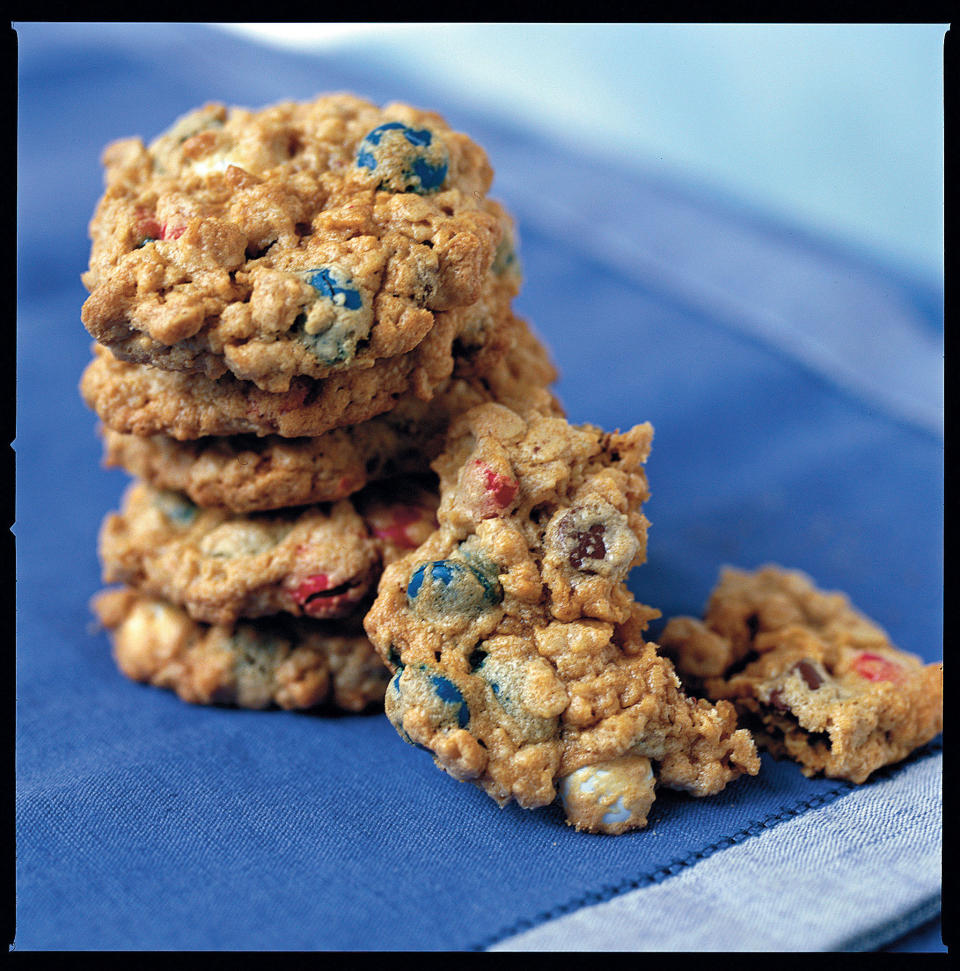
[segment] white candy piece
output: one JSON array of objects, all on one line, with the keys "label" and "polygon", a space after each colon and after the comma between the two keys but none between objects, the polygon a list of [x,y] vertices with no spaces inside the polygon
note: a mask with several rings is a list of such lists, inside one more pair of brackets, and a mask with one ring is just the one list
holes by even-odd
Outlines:
[{"label": "white candy piece", "polygon": [[232,165],[242,169],[244,167],[239,162],[227,156],[226,155],[214,155],[204,157],[197,160],[192,163],[192,169],[195,174],[203,176],[222,173]]},{"label": "white candy piece", "polygon": [[264,552],[277,544],[291,529],[285,524],[271,524],[273,528],[265,524],[241,520],[237,521],[228,520],[202,537],[199,544],[201,551],[208,556],[228,558],[238,556],[254,556]]},{"label": "white candy piece", "polygon": [[559,780],[560,795],[568,820],[578,830],[614,835],[645,826],[648,813],[655,799],[655,780],[650,760],[640,755],[628,753],[615,759],[582,767]]}]

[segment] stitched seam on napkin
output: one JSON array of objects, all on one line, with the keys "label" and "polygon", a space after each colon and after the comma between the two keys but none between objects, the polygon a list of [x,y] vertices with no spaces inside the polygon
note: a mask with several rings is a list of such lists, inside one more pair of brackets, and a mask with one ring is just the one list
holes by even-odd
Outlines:
[{"label": "stitched seam on napkin", "polygon": [[656,884],[711,856],[717,851],[735,846],[749,838],[784,821],[795,817],[808,810],[819,808],[850,792],[853,788],[852,783],[846,783],[829,792],[792,806],[753,822],[732,835],[724,837],[706,846],[640,877],[634,877],[598,891],[588,891],[580,896],[541,913],[532,918],[524,918],[486,939],[471,950],[484,949],[498,942],[586,906],[602,903],[629,891]]},{"label": "stitched seam on napkin", "polygon": [[[539,913],[531,918],[523,918],[466,949],[470,950],[484,950],[501,941],[584,907],[603,903],[625,893],[662,882],[722,850],[731,848],[783,822],[797,817],[808,811],[822,808],[857,790],[857,785],[844,781],[835,788],[812,798],[779,810],[747,825],[736,832],[642,876],[634,877],[596,891],[588,891],[566,902]],[[932,757],[942,750],[942,740],[930,743],[906,760],[880,769],[871,777],[871,781],[888,778],[906,764]]]}]

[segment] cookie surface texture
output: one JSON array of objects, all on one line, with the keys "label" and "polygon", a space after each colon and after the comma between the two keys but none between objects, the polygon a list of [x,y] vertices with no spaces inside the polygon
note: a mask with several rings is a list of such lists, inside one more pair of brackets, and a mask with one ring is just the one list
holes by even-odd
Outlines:
[{"label": "cookie surface texture", "polygon": [[943,723],[942,663],[925,665],[920,659],[895,647],[881,628],[854,608],[843,593],[819,591],[805,574],[768,565],[752,572],[726,568],[711,595],[703,620],[685,617],[671,618],[661,637],[663,647],[692,686],[710,698],[732,700],[755,731],[757,741],[774,755],[797,760],[806,776],[822,775],[862,783],[879,767],[899,761],[941,732]]},{"label": "cookie surface texture", "polygon": [[429,485],[405,479],[373,486],[347,500],[267,513],[242,515],[197,507],[180,493],[158,490],[136,482],[127,491],[121,511],[107,516],[100,530],[99,548],[106,583],[121,583],[185,609],[193,619],[215,624],[232,624],[242,617],[255,618],[280,613],[323,619],[352,615],[374,590],[384,563],[419,545],[433,528],[436,496]]},{"label": "cookie surface texture", "polygon": [[385,700],[386,714],[404,739],[429,750],[437,765],[456,778],[477,784],[501,805],[513,800],[525,808],[544,806],[561,794],[569,822],[580,829],[615,834],[645,826],[656,783],[708,796],[744,772],[756,773],[759,764],[750,734],[737,730],[733,706],[686,699],[672,666],[641,633],[658,611],[635,602],[625,583],[629,570],[645,560],[647,521],[640,508],[649,493],[644,467],[653,432],[647,423],[621,434],[569,423],[537,409],[522,414],[493,403],[467,411],[452,424],[444,453],[433,464],[440,478],[439,529],[419,548],[386,568],[364,627],[393,674]]},{"label": "cookie surface texture", "polygon": [[90,224],[92,244],[82,319],[90,334],[123,359],[217,378],[228,373],[270,392],[286,391],[295,377],[322,378],[407,354],[427,336],[441,313],[475,303],[488,279],[502,274],[511,235],[509,215],[486,196],[493,174],[484,151],[434,113],[393,102],[381,108],[351,95],[332,95],[304,103],[284,102],[256,111],[210,104],[185,116],[147,146],[137,137],[114,142],[103,152],[106,188]]},{"label": "cookie surface texture", "polygon": [[381,704],[389,674],[363,632],[358,617],[339,621],[285,620],[272,619],[231,625],[209,625],[193,620],[181,608],[126,588],[104,591],[93,600],[94,612],[109,634],[118,668],[130,679],[174,691],[183,701],[205,705],[231,705],[247,708],[307,709],[327,704],[356,713]]},{"label": "cookie surface texture", "polygon": [[508,294],[491,291],[489,301],[485,297],[470,307],[440,314],[430,333],[411,353],[378,360],[371,368],[339,372],[321,380],[297,377],[285,392],[272,393],[227,374],[217,380],[200,375],[167,370],[119,360],[105,346],[94,344],[94,357],[81,376],[80,391],[86,403],[109,429],[145,437],[161,433],[182,441],[209,436],[276,435],[286,438],[319,436],[335,428],[357,424],[391,410],[405,395],[429,402],[454,374],[480,374],[495,366],[508,353],[526,324],[510,312]]},{"label": "cookie surface texture", "polygon": [[[276,436],[208,437],[181,442],[167,435],[138,436],[103,427],[105,461],[108,466],[119,466],[158,489],[184,492],[195,504],[242,513],[339,500],[348,496],[372,482],[405,474],[426,473],[443,446],[445,432],[452,418],[476,405],[491,400],[522,409],[547,396],[546,388],[557,377],[546,351],[526,325],[521,326],[505,356],[491,368],[468,376],[452,376],[429,403],[409,394],[399,400],[391,410],[364,422],[314,437],[286,439]],[[552,410],[562,414],[559,403],[550,398]]]}]

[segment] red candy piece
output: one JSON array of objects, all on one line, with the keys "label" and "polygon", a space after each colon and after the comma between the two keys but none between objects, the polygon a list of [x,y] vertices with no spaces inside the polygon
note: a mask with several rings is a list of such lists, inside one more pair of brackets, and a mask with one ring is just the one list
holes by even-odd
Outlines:
[{"label": "red candy piece", "polygon": [[137,227],[139,235],[145,238],[154,239],[162,239],[163,227],[157,220],[150,218],[145,218],[140,220]]},{"label": "red candy piece", "polygon": [[329,586],[329,577],[325,574],[319,574],[306,578],[297,588],[293,595],[295,600],[298,605],[303,606],[310,597],[317,593],[327,590]]},{"label": "red candy piece", "polygon": [[366,592],[367,586],[363,581],[356,585],[344,584],[330,590],[329,576],[325,574],[316,574],[302,581],[293,593],[293,599],[301,607],[306,615],[316,618],[328,618],[342,616],[350,612]]},{"label": "red candy piece", "polygon": [[406,527],[411,524],[421,521],[424,513],[423,509],[411,506],[393,506],[388,512],[389,518],[384,525],[371,524],[372,530],[375,536],[405,548],[413,548],[421,544],[407,534]]},{"label": "red candy piece", "polygon": [[137,230],[139,235],[146,239],[162,240],[179,238],[186,230],[185,226],[171,228],[167,225],[150,216],[142,216],[137,223]]},{"label": "red candy piece", "polygon": [[517,493],[519,486],[518,482],[508,476],[498,473],[480,460],[476,459],[473,464],[479,473],[485,494],[481,503],[480,514],[482,519],[492,518],[511,504]]},{"label": "red candy piece", "polygon": [[898,681],[903,675],[903,669],[898,665],[881,656],[866,652],[859,655],[853,662],[853,668],[860,676],[872,682],[888,681],[893,682]]}]

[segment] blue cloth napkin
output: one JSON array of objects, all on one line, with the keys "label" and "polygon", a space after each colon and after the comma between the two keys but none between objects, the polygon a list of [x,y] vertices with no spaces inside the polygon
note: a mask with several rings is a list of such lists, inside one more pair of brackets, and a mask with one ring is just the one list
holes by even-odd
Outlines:
[{"label": "blue cloth napkin", "polygon": [[212,99],[251,107],[337,89],[434,108],[486,147],[497,172],[494,192],[518,217],[526,283],[517,305],[553,350],[563,374],[558,389],[572,420],[622,428],[647,419],[655,425],[649,561],[630,580],[637,597],[670,614],[699,612],[722,564],[752,567],[770,561],[805,570],[823,587],[843,589],[903,647],[931,661],[942,657],[942,295],[898,272],[683,183],[558,150],[534,131],[470,110],[377,65],[344,57],[275,52],[198,25],[19,24],[19,98],[17,506],[17,949],[598,949],[830,950],[882,948],[921,927],[910,948],[938,949],[941,745],[937,740],[864,785],[803,777],[795,765],[764,758],[763,771],[704,801],[663,790],[646,830],[615,838],[576,834],[558,810],[499,809],[482,792],[438,772],[427,755],[403,743],[383,717],[203,709],[124,679],[114,667],[105,635],[91,629],[88,599],[100,587],[95,537],[102,517],[118,503],[126,476],[102,469],[94,419],[75,390],[91,346],[79,319],[88,247],[85,228],[101,190],[100,149],[110,140],[135,133],[151,139],[181,113]]}]

